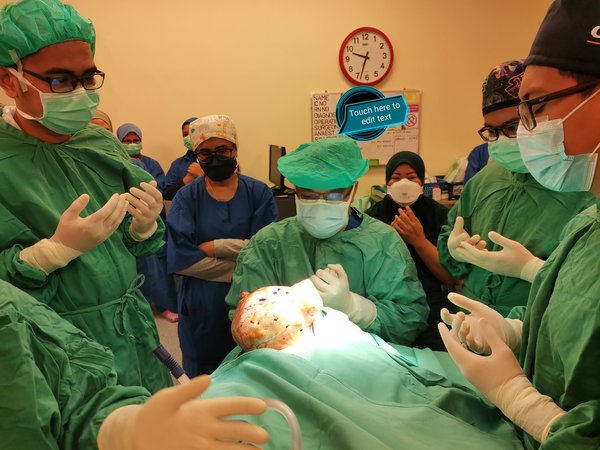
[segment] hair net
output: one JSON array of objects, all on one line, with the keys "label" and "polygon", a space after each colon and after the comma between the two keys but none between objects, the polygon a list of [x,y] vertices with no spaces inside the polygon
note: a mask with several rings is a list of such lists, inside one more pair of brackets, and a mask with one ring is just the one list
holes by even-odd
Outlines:
[{"label": "hair net", "polygon": [[136,134],[140,139],[141,141],[142,137],[142,133],[139,127],[136,125],[132,123],[125,123],[118,128],[116,133],[119,141],[122,141],[126,135],[132,132]]},{"label": "hair net", "polygon": [[552,67],[562,70],[600,76],[600,0],[555,0],[551,5],[540,27],[532,45],[529,55],[525,61],[525,65],[536,65]]},{"label": "hair net", "polygon": [[362,158],[360,149],[355,141],[345,137],[324,138],[315,142],[303,144],[294,151],[278,160],[278,166],[280,173],[284,176],[293,184],[302,188],[324,190],[351,187],[368,169],[369,161]]},{"label": "hair net", "polygon": [[509,107],[518,105],[519,101],[519,90],[525,68],[521,60],[512,60],[500,64],[492,70],[483,82],[482,91],[483,102],[482,103],[482,112],[484,115],[490,112]]},{"label": "hair net", "polygon": [[390,180],[394,171],[399,165],[404,163],[410,165],[415,171],[419,179],[424,183],[425,173],[425,166],[421,157],[416,153],[409,151],[403,151],[397,153],[390,158],[386,166],[386,183]]},{"label": "hair net", "polygon": [[106,123],[109,127],[112,132],[113,129],[112,123],[110,119],[110,118],[107,113],[98,109],[97,109],[95,114],[92,120],[97,119],[101,120]]},{"label": "hair net", "polygon": [[237,145],[237,134],[235,125],[229,116],[223,115],[210,115],[199,118],[190,124],[190,138],[193,148],[195,149],[203,142],[211,138],[219,138],[224,139],[232,143]]},{"label": "hair net", "polygon": [[79,14],[73,7],[64,4],[57,0],[22,0],[18,2],[6,4],[0,11],[0,66],[10,66],[17,63],[16,58],[21,59],[36,52],[45,47],[54,44],[72,40],[88,41],[94,53],[95,47],[95,32],[91,21]]}]

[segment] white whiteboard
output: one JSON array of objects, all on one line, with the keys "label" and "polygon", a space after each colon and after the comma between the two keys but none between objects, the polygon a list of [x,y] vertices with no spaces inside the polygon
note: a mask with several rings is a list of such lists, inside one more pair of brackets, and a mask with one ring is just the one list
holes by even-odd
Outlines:
[{"label": "white whiteboard", "polygon": [[[357,141],[364,157],[370,160],[371,165],[385,165],[391,156],[400,151],[408,151],[419,152],[420,101],[422,91],[413,89],[407,89],[399,91],[387,91],[383,93],[386,97],[403,94],[409,106],[409,114],[407,124],[400,126],[390,127],[379,137],[371,141]],[[339,128],[336,119],[336,106],[343,93],[313,93],[311,97],[312,141],[327,137],[333,137],[338,135]]]}]

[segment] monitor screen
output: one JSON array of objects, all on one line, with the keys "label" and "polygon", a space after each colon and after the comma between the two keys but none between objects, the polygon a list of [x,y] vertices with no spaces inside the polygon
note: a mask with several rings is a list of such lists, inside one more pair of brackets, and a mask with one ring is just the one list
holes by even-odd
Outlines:
[{"label": "monitor screen", "polygon": [[285,147],[274,145],[270,145],[269,154],[269,179],[278,189],[284,190],[284,177],[280,173],[277,166],[277,163],[280,157],[285,155],[286,153]]}]

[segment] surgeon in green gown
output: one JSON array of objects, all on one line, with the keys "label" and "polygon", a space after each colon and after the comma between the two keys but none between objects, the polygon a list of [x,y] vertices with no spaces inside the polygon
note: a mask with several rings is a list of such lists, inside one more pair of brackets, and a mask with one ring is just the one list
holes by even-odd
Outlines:
[{"label": "surgeon in green gown", "polygon": [[113,351],[120,385],[141,385],[153,392],[170,384],[169,374],[151,353],[158,344],[158,336],[151,311],[139,288],[143,279],[136,274],[135,258],[156,252],[161,247],[164,226],[158,217],[163,200],[147,173],[133,165],[114,137],[104,129],[89,125],[98,104],[98,89],[102,86],[104,75],[94,64],[95,33],[91,22],[77,13],[74,9],[55,0],[26,0],[5,5],[0,12],[0,87],[16,104],[3,107],[0,122],[0,175],[3,181],[0,192],[0,277],[46,304],[89,336]]},{"label": "surgeon in green gown", "polygon": [[[492,70],[483,83],[483,103],[482,107],[484,126],[479,131],[480,136],[487,141],[491,159],[487,166],[471,179],[462,191],[460,199],[449,214],[448,224],[443,227],[438,239],[438,249],[440,261],[453,277],[464,280],[463,293],[468,297],[475,298],[506,316],[514,306],[525,306],[531,285],[528,281],[493,273],[456,257],[452,246],[458,241],[454,236],[460,230],[485,240],[488,232],[494,230],[507,237],[518,241],[540,258],[546,259],[558,244],[561,231],[571,218],[593,204],[594,196],[587,192],[558,192],[545,188],[531,175],[521,159],[516,139],[516,134],[519,121],[517,114],[518,93],[524,70],[523,61],[517,60],[502,63]],[[493,242],[488,242],[488,249],[497,249]]]},{"label": "surgeon in green gown", "polygon": [[[211,381],[207,376],[199,377],[184,385],[161,390],[159,394],[152,396],[143,386],[118,386],[112,352],[88,337],[45,305],[10,284],[0,280],[0,391],[2,419],[0,423],[0,448],[10,450],[131,450],[197,449],[200,442],[207,448],[222,448],[223,440],[245,441],[259,443],[266,441],[267,433],[259,427],[241,422],[228,422],[226,416],[234,414],[261,414],[265,408],[263,400],[248,398],[231,398],[213,399],[209,403],[198,398]],[[249,447],[231,445],[231,449]]]},{"label": "surgeon in green gown", "polygon": [[415,265],[405,244],[392,229],[381,222],[350,209],[349,205],[356,188],[358,178],[366,172],[369,162],[361,157],[359,146],[352,140],[340,137],[324,139],[304,145],[279,160],[279,170],[296,188],[297,215],[265,227],[252,238],[239,254],[231,288],[225,300],[234,310],[239,301],[241,293],[270,285],[292,285],[310,277],[320,293],[325,305],[346,313],[350,319],[362,329],[395,343],[410,344],[426,326],[428,310],[423,289],[417,277]]},{"label": "surgeon in green gown", "polygon": [[[456,297],[453,301],[472,312],[464,317],[461,313],[445,319],[452,324],[452,334],[441,324],[440,329],[449,351],[467,378],[504,412],[520,428],[527,449],[596,449],[600,447],[600,385],[597,380],[600,357],[600,201],[572,219],[563,230],[559,244],[535,275],[526,308],[515,308],[510,318],[522,318],[522,332],[507,320],[494,315],[494,311],[468,299]],[[557,0],[552,3],[532,45],[520,91],[518,145],[525,165],[541,185],[559,192],[590,192],[600,197],[600,172],[595,154],[600,147],[600,45],[599,25],[600,3],[595,0]],[[517,276],[536,257],[519,243],[492,233],[489,237],[502,246],[501,251],[485,251],[465,242],[461,253],[471,261],[504,275]],[[484,357],[467,351],[460,343],[476,351],[492,354]]]}]

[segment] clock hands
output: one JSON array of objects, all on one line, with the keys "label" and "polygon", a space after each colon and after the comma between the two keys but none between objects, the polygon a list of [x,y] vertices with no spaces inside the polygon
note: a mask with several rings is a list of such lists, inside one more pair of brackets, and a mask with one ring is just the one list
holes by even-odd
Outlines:
[{"label": "clock hands", "polygon": [[370,59],[370,57],[368,55],[368,51],[366,55],[363,55],[356,53],[353,52],[352,54],[356,56],[358,56],[366,59]]},{"label": "clock hands", "polygon": [[370,59],[368,55],[370,55],[369,54],[368,50],[364,57],[363,57],[364,59],[361,71],[359,77],[359,79],[362,79],[362,75],[367,61],[368,60]]}]

